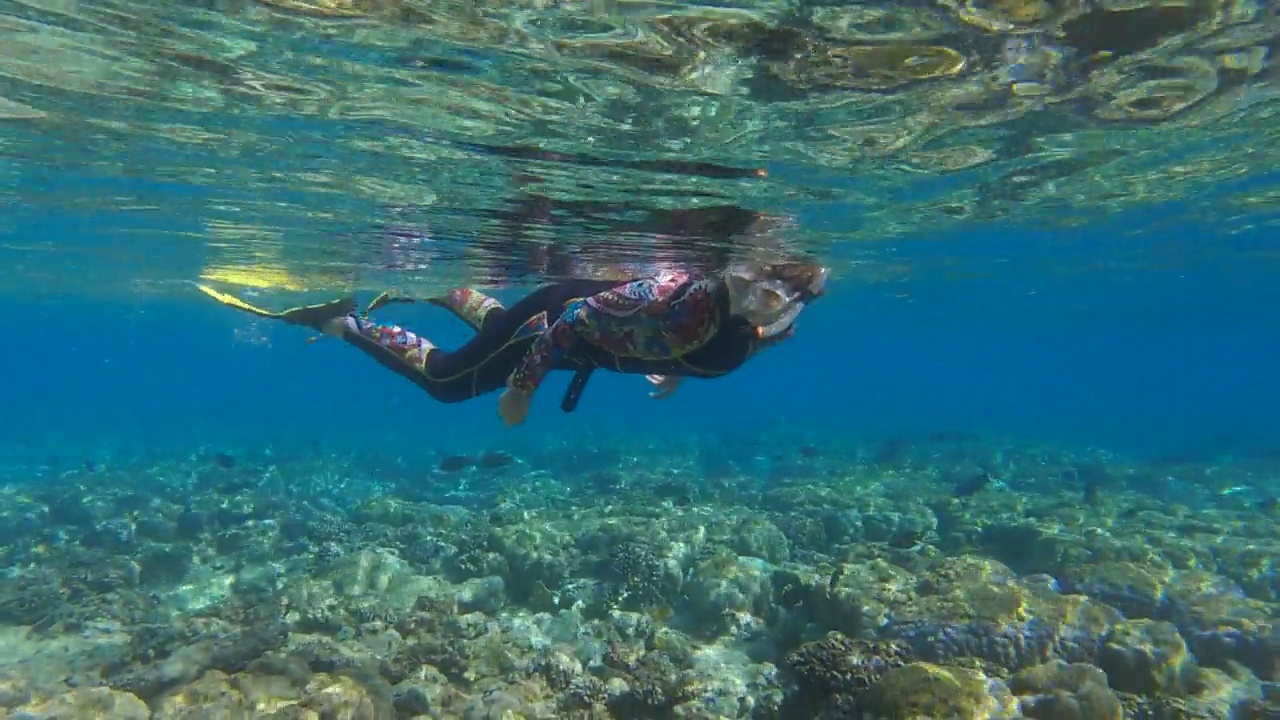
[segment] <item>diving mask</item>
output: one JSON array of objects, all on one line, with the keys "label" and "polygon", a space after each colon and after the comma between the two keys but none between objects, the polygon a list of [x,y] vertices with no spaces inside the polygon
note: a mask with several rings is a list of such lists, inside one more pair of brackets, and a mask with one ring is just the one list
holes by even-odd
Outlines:
[{"label": "diving mask", "polygon": [[741,267],[731,270],[727,275],[735,313],[743,316],[755,327],[760,338],[768,338],[787,331],[807,305],[822,294],[829,271],[819,266],[805,263],[785,263],[758,266],[751,268]]}]

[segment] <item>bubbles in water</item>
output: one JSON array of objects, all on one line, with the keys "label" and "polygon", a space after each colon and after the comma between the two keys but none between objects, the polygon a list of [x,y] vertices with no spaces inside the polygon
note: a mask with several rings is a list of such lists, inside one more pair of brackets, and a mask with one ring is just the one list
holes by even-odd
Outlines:
[{"label": "bubbles in water", "polygon": [[[265,330],[266,323],[263,318],[248,315],[244,315],[243,319],[239,321],[233,331],[233,343],[237,345],[245,344],[269,349],[273,346]],[[257,290],[249,288],[241,291],[240,296],[246,302],[255,303],[261,294]]]},{"label": "bubbles in water", "polygon": [[245,344],[267,348],[272,346],[270,339],[263,330],[261,320],[251,320],[234,329],[233,334],[233,339],[236,345]]}]

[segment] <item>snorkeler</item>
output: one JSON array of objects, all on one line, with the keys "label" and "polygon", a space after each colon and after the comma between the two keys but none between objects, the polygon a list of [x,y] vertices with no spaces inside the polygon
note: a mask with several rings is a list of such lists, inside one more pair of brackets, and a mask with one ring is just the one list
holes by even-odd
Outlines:
[{"label": "snorkeler", "polygon": [[372,323],[367,314],[391,302],[413,302],[384,292],[361,314],[357,314],[354,297],[275,313],[202,285],[197,287],[220,302],[260,316],[275,318],[344,339],[388,368],[414,382],[440,402],[460,402],[506,387],[499,401],[499,414],[508,426],[524,422],[535,391],[553,368],[576,372],[560,407],[572,412],[591,373],[598,368],[646,376],[659,387],[655,397],[670,394],[681,377],[717,378],[734,370],[755,353],[790,336],[794,322],[806,305],[823,293],[827,270],[809,263],[738,263],[725,270],[708,273],[674,270],[631,281],[574,280],[543,286],[509,308],[475,290],[461,289],[425,301],[446,308],[477,331],[475,336],[459,349],[448,353],[421,336],[397,326]]}]

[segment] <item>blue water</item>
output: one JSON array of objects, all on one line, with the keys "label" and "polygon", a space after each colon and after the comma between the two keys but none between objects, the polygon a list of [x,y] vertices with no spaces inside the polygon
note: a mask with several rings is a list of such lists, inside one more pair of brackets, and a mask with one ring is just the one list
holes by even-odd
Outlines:
[{"label": "blue water", "polygon": [[[0,415],[6,450],[73,463],[141,450],[186,452],[199,448],[323,447],[336,453],[375,450],[429,463],[439,454],[534,444],[595,433],[642,443],[685,442],[690,433],[750,434],[789,443],[808,436],[854,442],[945,430],[1151,456],[1214,456],[1280,451],[1280,376],[1274,369],[1280,346],[1280,293],[1268,268],[1224,251],[1160,267],[1082,267],[1081,254],[1157,241],[1119,236],[1123,228],[1091,227],[1058,234],[991,231],[939,241],[897,244],[896,255],[923,268],[914,279],[887,284],[841,279],[800,320],[798,336],[724,380],[688,382],[671,400],[651,401],[641,378],[597,374],[576,414],[565,416],[556,405],[567,378],[555,376],[537,398],[531,422],[513,431],[501,428],[493,396],[457,406],[443,406],[352,349],[331,340],[310,345],[298,328],[264,326],[271,347],[233,341],[245,318],[192,292],[94,303],[36,295],[8,299],[9,337],[0,368],[8,380]],[[438,310],[426,307],[385,310],[387,316],[450,348],[465,341],[464,327]],[[930,256],[959,249],[987,271],[958,276],[928,270]],[[44,216],[43,232],[93,246],[95,227]],[[1230,239],[1234,248],[1265,248],[1271,237],[1261,233]],[[1054,253],[1059,252],[1074,272],[1054,273]],[[1212,244],[1200,228],[1188,227],[1186,239]],[[497,294],[508,302],[522,291],[512,287]]]},{"label": "blue water", "polygon": [[[852,717],[1251,720],[1280,717],[1280,249],[1277,238],[1275,3],[830,3],[494,3],[303,0],[198,3],[0,2],[0,293],[6,309],[0,392],[0,718],[244,717],[811,720]],[[826,294],[799,317],[796,336],[721,379],[685,381],[670,399],[654,400],[643,377],[595,372],[575,413],[559,410],[569,375],[553,373],[521,427],[504,428],[495,394],[447,406],[341,341],[220,306],[195,289],[199,280],[273,311],[359,288],[441,292],[460,275],[496,278],[656,261],[653,230],[608,231],[599,202],[635,210],[738,205],[797,221],[759,224],[724,242],[812,251],[833,269]],[[442,308],[387,306],[376,315],[452,350],[473,334]],[[533,287],[530,279],[490,291],[509,306]]]}]

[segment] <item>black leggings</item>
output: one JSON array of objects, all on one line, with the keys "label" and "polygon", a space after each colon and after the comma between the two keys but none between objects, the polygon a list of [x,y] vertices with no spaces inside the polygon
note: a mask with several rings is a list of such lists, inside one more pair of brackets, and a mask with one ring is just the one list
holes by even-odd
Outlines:
[{"label": "black leggings", "polygon": [[[545,313],[548,324],[556,322],[568,303],[576,299],[587,297],[618,286],[617,281],[571,280],[541,287],[523,298],[510,308],[496,308],[487,313],[477,334],[467,343],[452,352],[433,350],[428,357],[426,375],[436,377],[449,377],[466,374],[487,365],[495,355],[502,354],[526,323],[541,313]],[[533,337],[515,342],[521,347],[517,361],[522,358],[531,345]],[[498,364],[503,366],[502,381],[515,369],[516,362]]]},{"label": "black leggings", "polygon": [[414,382],[439,402],[454,403],[475,398],[502,388],[511,373],[525,356],[537,338],[539,333],[521,333],[527,322],[545,312],[547,324],[554,323],[569,302],[616,287],[623,283],[616,281],[571,280],[545,286],[534,291],[509,308],[495,308],[488,313],[476,335],[462,347],[450,352],[435,347],[428,353],[425,366],[421,371],[400,355],[362,334],[349,331],[344,334],[346,340],[386,367]]}]

